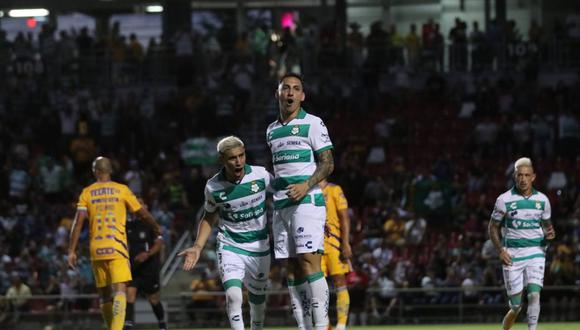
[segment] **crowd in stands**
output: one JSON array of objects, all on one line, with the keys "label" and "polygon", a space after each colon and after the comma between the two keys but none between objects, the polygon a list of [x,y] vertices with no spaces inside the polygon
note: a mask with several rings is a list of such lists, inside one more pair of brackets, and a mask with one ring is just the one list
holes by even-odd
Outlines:
[{"label": "crowd in stands", "polygon": [[[129,41],[118,33],[118,26],[107,36],[92,36],[85,29],[75,36],[46,27],[38,37],[22,35],[8,42],[0,31],[0,67],[7,75],[0,83],[0,294],[7,296],[96,292],[86,249],[80,252],[79,268],[75,273],[66,267],[68,237],[80,188],[92,181],[90,164],[98,154],[114,159],[115,179],[125,183],[143,199],[163,227],[168,249],[184,229],[193,229],[196,215],[203,201],[203,186],[216,167],[208,150],[217,136],[234,133],[247,137],[246,117],[264,116],[263,109],[252,105],[260,97],[271,99],[276,75],[283,71],[296,68],[306,74],[307,109],[325,119],[334,143],[336,168],[330,180],[343,186],[352,216],[353,272],[348,276],[353,296],[373,294],[374,299],[353,299],[353,310],[364,324],[365,314],[389,315],[400,301],[411,303],[457,303],[461,296],[428,291],[424,294],[401,295],[394,289],[490,286],[502,285],[499,263],[485,231],[496,196],[512,187],[513,160],[526,154],[535,163],[537,188],[547,194],[552,203],[557,240],[547,248],[546,285],[580,285],[580,99],[580,80],[552,85],[539,84],[534,75],[498,72],[494,74],[455,76],[436,72],[443,68],[439,51],[445,38],[431,20],[403,37],[393,27],[387,32],[377,23],[366,37],[352,24],[345,52],[340,49],[339,36],[333,25],[311,25],[281,32],[273,43],[268,30],[260,26],[236,39],[224,32],[203,36],[182,31],[161,46],[153,42],[146,49],[131,35]],[[502,39],[521,38],[513,21],[503,32],[493,24],[483,33],[475,23],[468,34],[466,22],[458,21],[448,37],[455,50],[450,67],[467,71],[465,43],[472,44],[471,70],[492,66],[494,32]],[[96,306],[83,300],[72,302],[61,300],[0,303],[1,308],[24,311],[70,307],[87,310]],[[159,84],[156,64],[139,71],[132,64],[167,55],[171,48],[180,69],[172,74],[177,79]],[[560,37],[577,38],[571,31],[580,25],[558,26],[551,35],[534,23],[527,38],[538,42]],[[503,303],[502,291],[486,294],[465,290],[463,300],[482,304]],[[19,71],[14,60],[38,53],[42,55],[42,71]],[[352,74],[337,70],[338,52],[354,67],[379,68]],[[275,263],[271,274],[272,288],[283,289],[285,270]],[[413,71],[396,69],[402,65],[417,71],[433,65],[420,83],[411,78]],[[216,281],[216,270],[208,270],[194,285],[203,286],[203,280]],[[578,296],[563,294],[553,299],[565,299],[577,307]],[[271,306],[287,306],[288,301],[272,295]],[[69,61],[79,55],[92,57],[91,63]],[[206,248],[208,261],[216,255]],[[117,87],[102,88],[104,81]]]}]

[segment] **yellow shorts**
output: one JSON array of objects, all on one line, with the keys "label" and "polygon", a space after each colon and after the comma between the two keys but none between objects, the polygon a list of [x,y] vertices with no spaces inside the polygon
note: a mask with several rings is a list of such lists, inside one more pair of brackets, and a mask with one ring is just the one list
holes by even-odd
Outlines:
[{"label": "yellow shorts", "polygon": [[97,288],[105,287],[114,283],[118,283],[131,281],[132,279],[129,260],[122,258],[117,259],[97,260],[92,261],[93,272]]},{"label": "yellow shorts", "polygon": [[348,260],[344,261],[340,259],[340,251],[334,245],[325,244],[324,253],[321,259],[321,268],[325,276],[331,276],[345,274],[350,272],[350,264]]}]

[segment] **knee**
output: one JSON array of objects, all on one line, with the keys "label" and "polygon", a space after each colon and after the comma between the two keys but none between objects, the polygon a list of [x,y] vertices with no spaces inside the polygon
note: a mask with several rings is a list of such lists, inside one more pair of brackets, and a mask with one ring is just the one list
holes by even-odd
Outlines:
[{"label": "knee", "polygon": [[539,304],[540,298],[540,293],[538,292],[531,292],[527,295],[528,299],[528,304]]},{"label": "knee", "polygon": [[228,305],[233,306],[237,305],[241,306],[243,302],[243,298],[241,288],[233,287],[226,290],[226,298]]},{"label": "knee", "polygon": [[509,305],[510,309],[516,313],[520,313],[519,312],[521,309],[522,304],[521,303],[521,295],[516,295],[509,298]]}]

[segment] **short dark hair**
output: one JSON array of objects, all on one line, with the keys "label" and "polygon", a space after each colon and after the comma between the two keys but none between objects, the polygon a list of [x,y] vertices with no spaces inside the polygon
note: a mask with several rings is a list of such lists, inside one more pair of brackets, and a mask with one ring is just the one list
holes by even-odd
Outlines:
[{"label": "short dark hair", "polygon": [[278,84],[279,86],[284,80],[285,79],[291,77],[298,79],[303,87],[304,89],[304,82],[303,78],[300,74],[291,72],[289,72],[285,74],[279,79]]}]

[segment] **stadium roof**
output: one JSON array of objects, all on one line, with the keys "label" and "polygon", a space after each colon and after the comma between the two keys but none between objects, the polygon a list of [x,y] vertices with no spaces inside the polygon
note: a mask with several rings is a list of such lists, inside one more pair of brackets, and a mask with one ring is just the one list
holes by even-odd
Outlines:
[{"label": "stadium roof", "polygon": [[[0,9],[6,10],[20,8],[46,8],[50,10],[63,11],[133,11],[136,7],[157,4],[164,4],[168,0],[3,0],[0,4]],[[246,0],[242,1],[246,7],[277,7],[300,6],[318,6],[322,4],[324,0]],[[192,8],[236,8],[238,0],[191,0]],[[335,0],[326,0],[326,4],[333,5]],[[378,0],[367,0],[367,4]]]}]

